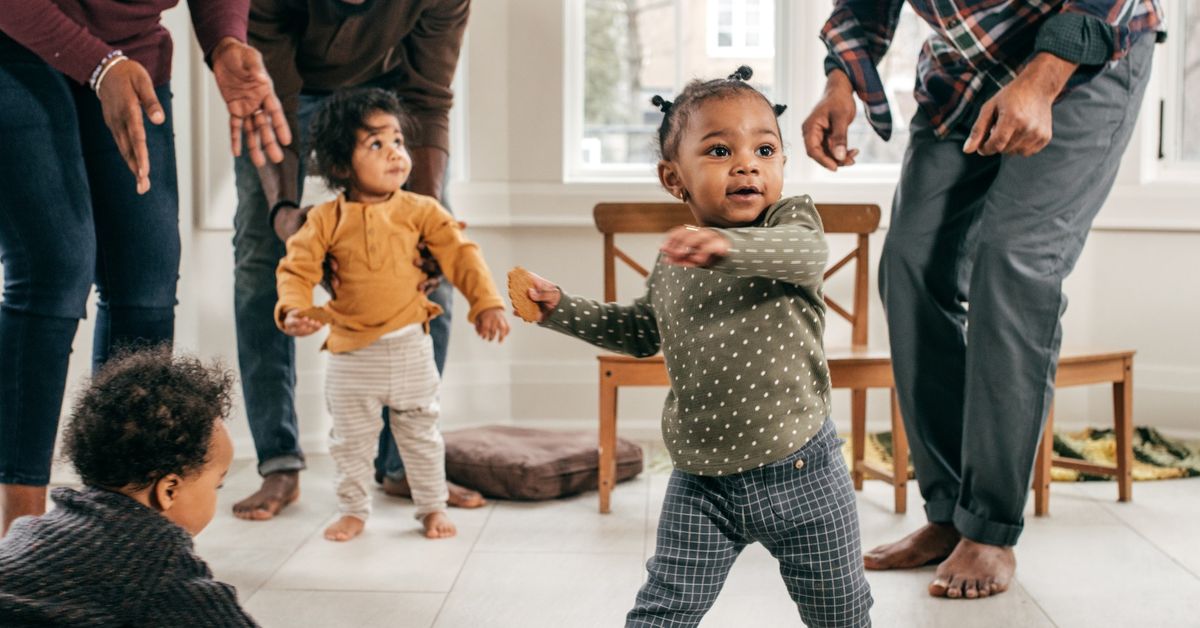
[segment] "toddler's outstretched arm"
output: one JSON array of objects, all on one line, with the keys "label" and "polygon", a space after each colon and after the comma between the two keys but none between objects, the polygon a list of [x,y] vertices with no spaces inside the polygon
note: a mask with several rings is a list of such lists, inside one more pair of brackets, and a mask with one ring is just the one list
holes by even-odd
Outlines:
[{"label": "toddler's outstretched arm", "polygon": [[665,260],[675,265],[707,268],[711,270],[739,276],[762,277],[792,284],[815,292],[821,286],[828,257],[828,249],[819,215],[810,197],[800,196],[772,208],[762,226],[720,229],[711,228],[681,227],[671,232],[662,247]]},{"label": "toddler's outstretched arm", "polygon": [[599,302],[563,294],[555,284],[531,273],[535,286],[529,289],[529,297],[537,303],[542,312],[541,325],[578,338],[604,349],[637,357],[648,357],[658,353],[661,344],[655,313],[651,304],[649,292],[629,305]]}]

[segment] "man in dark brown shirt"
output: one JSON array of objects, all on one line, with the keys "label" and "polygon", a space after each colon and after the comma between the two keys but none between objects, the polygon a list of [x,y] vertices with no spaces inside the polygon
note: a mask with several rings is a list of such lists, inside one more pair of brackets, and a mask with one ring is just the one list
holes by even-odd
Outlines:
[{"label": "man in dark brown shirt", "polygon": [[[245,519],[269,519],[298,496],[298,472],[305,467],[294,406],[294,344],[274,326],[273,309],[276,299],[275,268],[285,252],[283,240],[301,225],[305,212],[301,202],[306,156],[304,150],[309,120],[326,96],[340,88],[369,85],[395,91],[415,121],[414,128],[405,132],[414,166],[406,189],[442,200],[449,145],[449,112],[453,95],[450,89],[469,13],[469,0],[252,0],[248,41],[262,53],[291,129],[299,140],[286,148],[283,162],[258,168],[244,158],[235,163],[239,205],[235,217],[235,304],[240,368],[248,417],[264,482],[260,490],[233,506],[235,515]],[[403,469],[389,431],[382,429],[377,474],[389,493],[406,494]],[[449,332],[450,286],[444,283],[429,295],[447,312],[429,323],[438,369],[443,367]],[[478,493],[451,485],[450,506],[477,507],[485,503]]]}]

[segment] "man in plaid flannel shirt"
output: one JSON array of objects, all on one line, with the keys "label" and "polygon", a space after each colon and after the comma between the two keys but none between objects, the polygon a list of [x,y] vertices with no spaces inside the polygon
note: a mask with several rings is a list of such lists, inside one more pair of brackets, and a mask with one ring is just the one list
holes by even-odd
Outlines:
[{"label": "man in plaid flannel shirt", "polygon": [[[928,591],[935,596],[979,598],[1005,591],[1015,571],[1014,546],[1020,534],[1035,452],[1052,395],[1066,299],[1060,286],[1077,259],[1094,218],[1110,190],[1135,121],[1149,73],[1153,44],[1165,36],[1159,0],[908,0],[912,8],[934,31],[920,51],[915,95],[920,107],[913,119],[880,266],[880,290],[887,313],[895,379],[929,524],[908,537],[865,554],[868,569],[910,568],[941,562]],[[858,151],[847,146],[847,129],[855,114],[854,94],[864,103],[869,123],[884,140],[891,135],[891,113],[876,66],[890,44],[904,0],[838,0],[820,35],[828,47],[826,92],[802,127],[808,156],[832,171],[854,164]]]}]

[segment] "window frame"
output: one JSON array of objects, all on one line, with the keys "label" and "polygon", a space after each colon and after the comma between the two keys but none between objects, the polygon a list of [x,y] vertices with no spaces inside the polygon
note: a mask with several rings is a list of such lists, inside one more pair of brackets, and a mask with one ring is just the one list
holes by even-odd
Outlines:
[{"label": "window frame", "polygon": [[[773,0],[775,67],[774,84],[779,101],[790,106],[780,120],[785,149],[790,156],[785,171],[785,182],[826,184],[845,183],[853,184],[894,182],[899,172],[899,164],[860,164],[836,174],[826,171],[806,156],[800,130],[804,118],[818,100],[824,88],[824,77],[821,70],[826,51],[817,37],[787,37],[786,33],[805,32],[817,33],[828,17],[830,8],[822,3],[798,3],[785,0]],[[585,0],[566,0],[564,8],[564,48],[562,181],[569,183],[637,183],[656,182],[653,164],[584,164],[582,156],[584,120],[585,46]],[[682,24],[676,19],[676,42],[682,39]],[[679,72],[682,50],[677,46],[675,66]],[[676,11],[685,0],[674,0]],[[903,137],[894,137],[891,141],[904,141]],[[676,84],[687,77],[677,76]]]},{"label": "window frame", "polygon": [[[771,51],[776,49],[776,28],[763,29],[763,22],[769,18],[774,26],[778,3],[774,0],[760,0],[760,13],[759,24],[755,25],[764,41],[753,47],[745,43],[745,38],[749,31],[749,24],[744,18],[746,0],[706,0],[706,52],[711,57],[769,58]],[[730,3],[732,21],[731,26],[731,46],[721,46],[719,40],[719,17],[723,1]]]},{"label": "window frame", "polygon": [[[1157,56],[1160,63],[1159,85],[1161,92],[1158,99],[1147,99],[1142,106],[1142,117],[1152,116],[1158,130],[1158,140],[1155,179],[1170,182],[1195,184],[1197,175],[1200,171],[1200,158],[1186,159],[1182,157],[1183,129],[1185,112],[1183,106],[1184,75],[1187,47],[1186,0],[1166,0],[1164,10],[1170,16],[1179,16],[1180,20],[1168,22],[1168,27],[1172,34]],[[1180,24],[1177,30],[1169,28],[1171,24]],[[1200,40],[1191,44],[1200,47]],[[1200,125],[1200,119],[1194,123]]]}]

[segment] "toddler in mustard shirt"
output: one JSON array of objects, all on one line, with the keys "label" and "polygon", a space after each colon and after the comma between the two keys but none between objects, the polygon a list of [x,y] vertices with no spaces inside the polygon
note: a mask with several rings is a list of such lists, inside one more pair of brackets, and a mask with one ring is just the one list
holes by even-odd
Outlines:
[{"label": "toddler in mustard shirt", "polygon": [[[457,222],[435,199],[401,190],[413,165],[404,143],[405,114],[394,94],[380,89],[352,89],[332,95],[315,116],[312,129],[314,170],[341,193],[336,200],[313,207],[303,227],[287,241],[287,253],[277,268],[276,324],[290,336],[308,336],[329,322],[331,331],[323,347],[330,352],[326,381],[327,406],[333,418],[330,449],[337,467],[336,489],[341,517],[325,529],[325,538],[340,542],[359,536],[370,513],[371,462],[377,440],[378,422],[384,404],[390,408],[390,426],[405,466],[417,512],[428,538],[447,538],[457,532],[445,513],[448,495],[444,463],[444,442],[437,428],[439,380],[426,323],[443,311],[417,288],[426,277],[415,264],[418,241],[423,239],[450,281],[465,295],[471,305],[468,319],[483,339],[501,341],[509,332],[502,301],[477,245],[464,238]],[[326,255],[337,259],[339,284],[333,299],[319,309],[312,308],[313,287],[321,280]]]}]

